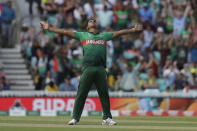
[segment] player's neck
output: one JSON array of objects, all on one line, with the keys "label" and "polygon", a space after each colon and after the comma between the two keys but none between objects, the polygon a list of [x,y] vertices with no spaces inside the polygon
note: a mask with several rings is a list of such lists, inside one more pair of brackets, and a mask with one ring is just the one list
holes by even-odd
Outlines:
[{"label": "player's neck", "polygon": [[97,34],[98,32],[99,31],[95,28],[91,28],[87,31],[90,33]]}]

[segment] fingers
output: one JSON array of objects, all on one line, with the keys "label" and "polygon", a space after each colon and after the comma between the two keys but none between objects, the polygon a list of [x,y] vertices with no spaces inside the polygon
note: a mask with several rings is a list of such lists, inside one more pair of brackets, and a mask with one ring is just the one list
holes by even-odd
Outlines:
[{"label": "fingers", "polygon": [[46,28],[46,23],[42,21],[40,23],[41,32],[45,33],[44,32],[44,31]]},{"label": "fingers", "polygon": [[143,28],[142,24],[134,24],[136,25],[132,25],[131,28],[136,31],[142,31],[143,29]]},{"label": "fingers", "polygon": [[48,29],[49,26],[48,23],[44,22],[41,21],[40,23],[40,27],[43,29]]},{"label": "fingers", "polygon": [[142,29],[142,25],[140,24],[135,24],[130,26],[132,27],[130,28],[138,29]]},{"label": "fingers", "polygon": [[44,22],[40,22],[40,27],[43,28],[44,28]]},{"label": "fingers", "polygon": [[143,28],[144,27],[140,24],[137,24],[134,26],[135,30],[141,31]]},{"label": "fingers", "polygon": [[141,29],[142,31],[143,27],[140,23],[138,26],[140,31]]},{"label": "fingers", "polygon": [[41,20],[40,25],[44,25],[46,23],[42,21]]}]

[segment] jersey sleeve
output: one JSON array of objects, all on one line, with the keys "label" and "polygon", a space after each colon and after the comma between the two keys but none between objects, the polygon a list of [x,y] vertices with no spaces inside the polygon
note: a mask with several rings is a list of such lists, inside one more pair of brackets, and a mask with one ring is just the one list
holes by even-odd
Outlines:
[{"label": "jersey sleeve", "polygon": [[108,41],[113,39],[113,32],[105,32],[104,31],[103,36],[106,41]]},{"label": "jersey sleeve", "polygon": [[80,40],[81,40],[82,36],[83,33],[81,32],[77,32],[73,33],[75,34],[75,39]]}]

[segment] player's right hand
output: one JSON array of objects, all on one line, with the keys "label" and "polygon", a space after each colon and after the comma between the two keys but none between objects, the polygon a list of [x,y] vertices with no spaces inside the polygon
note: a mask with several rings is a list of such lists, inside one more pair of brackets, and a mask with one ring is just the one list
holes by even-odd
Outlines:
[{"label": "player's right hand", "polygon": [[40,23],[40,27],[44,30],[48,30],[49,28],[49,24],[45,22],[41,21]]}]

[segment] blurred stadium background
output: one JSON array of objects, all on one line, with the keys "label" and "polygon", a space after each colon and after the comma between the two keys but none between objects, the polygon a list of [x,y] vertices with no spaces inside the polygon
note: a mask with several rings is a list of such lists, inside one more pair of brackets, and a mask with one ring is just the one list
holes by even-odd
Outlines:
[{"label": "blurred stadium background", "polygon": [[[41,32],[39,25],[40,20],[48,21],[51,26],[62,28],[66,28],[75,31],[86,31],[86,25],[88,18],[95,16],[99,25],[100,31],[113,31],[131,27],[131,25],[138,23],[142,23],[144,27],[143,32],[135,36],[127,35],[107,43],[108,47],[107,54],[108,85],[109,89],[112,112],[114,116],[197,116],[197,56],[197,0],[9,0],[0,0],[0,104],[0,115],[21,116],[58,116],[56,115],[70,116],[72,110],[80,76],[80,72],[83,50],[79,42],[64,36],[55,34],[51,32]],[[93,85],[88,98],[84,109],[83,116],[98,116],[102,115],[100,102],[96,91]]]}]

